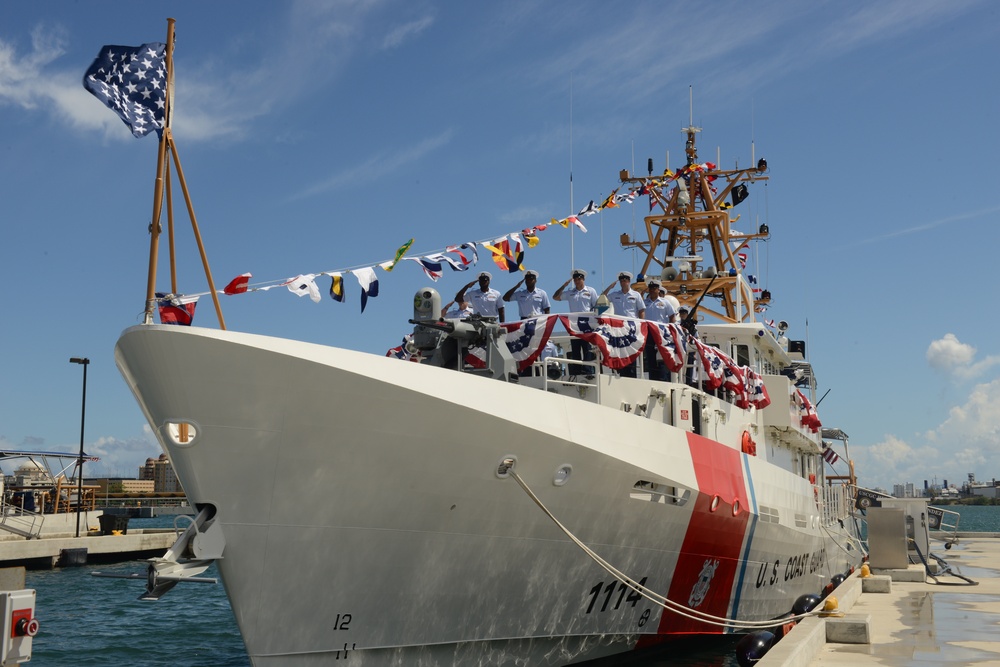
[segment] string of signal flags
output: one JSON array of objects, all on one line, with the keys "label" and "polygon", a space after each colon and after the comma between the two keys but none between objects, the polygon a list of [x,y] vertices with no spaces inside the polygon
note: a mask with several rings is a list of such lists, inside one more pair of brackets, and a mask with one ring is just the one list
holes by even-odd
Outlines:
[{"label": "string of signal flags", "polygon": [[[322,293],[315,281],[322,276],[331,278],[328,294],[335,302],[345,302],[347,292],[345,275],[354,275],[359,284],[361,312],[365,310],[369,299],[379,296],[379,282],[376,267],[390,273],[403,261],[414,261],[431,280],[435,282],[443,276],[445,265],[453,271],[465,271],[478,264],[480,247],[490,253],[490,257],[500,270],[510,273],[523,272],[525,251],[539,245],[539,233],[556,226],[568,229],[571,225],[586,233],[582,218],[635,201],[638,197],[649,195],[650,210],[660,203],[652,194],[652,187],[661,187],[679,179],[685,179],[695,172],[711,171],[717,167],[714,163],[691,164],[675,172],[667,169],[659,179],[644,183],[641,187],[619,194],[617,187],[599,205],[593,199],[577,214],[513,232],[498,237],[453,245],[420,255],[406,256],[414,241],[413,237],[398,247],[392,259],[384,261],[310,273],[303,273],[291,278],[272,280],[250,285],[251,273],[243,273],[232,280],[218,293],[230,296],[284,287],[297,296],[307,296],[318,304],[322,299]],[[162,323],[190,325],[199,298],[211,292],[181,295],[156,293]],[[739,203],[746,197],[745,186],[744,191],[734,195],[732,204],[727,203],[722,206],[728,208]]]}]

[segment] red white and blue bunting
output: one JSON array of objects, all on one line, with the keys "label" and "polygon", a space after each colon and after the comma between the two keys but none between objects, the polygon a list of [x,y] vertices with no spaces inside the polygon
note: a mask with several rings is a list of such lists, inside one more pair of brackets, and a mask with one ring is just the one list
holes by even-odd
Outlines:
[{"label": "red white and blue bunting", "polygon": [[[730,357],[718,349],[690,336],[677,324],[662,324],[626,318],[604,317],[593,314],[572,314],[568,315],[549,315],[501,325],[506,331],[505,342],[516,362],[518,371],[522,372],[540,357],[553,332],[557,321],[572,336],[582,339],[601,350],[600,360],[603,366],[615,370],[626,367],[637,359],[647,344],[654,345],[660,357],[672,373],[683,369],[689,348],[696,350],[694,381],[703,380],[705,390],[725,389],[734,394],[736,407],[764,409],[771,401],[762,378],[757,372],[746,366],[740,366]],[[480,346],[467,349],[465,363],[476,368],[485,368],[487,359],[485,348]],[[393,348],[386,355],[409,359],[399,354],[401,348]],[[797,391],[794,399],[799,405],[806,398]]]},{"label": "red white and blue bunting", "polygon": [[612,369],[619,369],[627,367],[637,359],[645,344],[647,322],[643,321],[614,317],[604,317],[596,315],[565,315],[559,316],[567,332],[599,348],[605,366]]}]

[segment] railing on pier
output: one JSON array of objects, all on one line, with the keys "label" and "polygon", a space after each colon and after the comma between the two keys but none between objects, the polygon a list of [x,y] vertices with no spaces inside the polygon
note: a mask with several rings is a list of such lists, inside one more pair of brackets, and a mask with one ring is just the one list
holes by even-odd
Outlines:
[{"label": "railing on pier", "polygon": [[938,537],[949,543],[953,543],[958,541],[958,528],[960,517],[958,512],[937,507],[932,507],[928,506],[928,528],[935,533],[943,533],[943,535],[934,533],[933,537]]},{"label": "railing on pier", "polygon": [[0,500],[0,529],[30,539],[39,537],[44,523],[44,515]]}]

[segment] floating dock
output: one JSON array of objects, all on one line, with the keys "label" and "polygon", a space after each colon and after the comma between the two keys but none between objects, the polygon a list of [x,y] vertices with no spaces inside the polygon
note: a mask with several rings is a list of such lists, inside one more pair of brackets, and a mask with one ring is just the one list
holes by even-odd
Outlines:
[{"label": "floating dock", "polygon": [[944,558],[951,570],[977,582],[973,586],[961,578],[938,571],[936,578],[927,576],[923,564],[889,571],[874,570],[866,581],[856,571],[830,595],[836,597],[842,617],[806,618],[773,646],[758,663],[757,667],[860,667],[871,665],[907,667],[914,664],[932,664],[937,666],[1000,665],[1000,634],[996,629],[1000,622],[1000,541],[994,533],[959,533],[959,542],[947,551],[941,543],[935,545],[934,553]]}]

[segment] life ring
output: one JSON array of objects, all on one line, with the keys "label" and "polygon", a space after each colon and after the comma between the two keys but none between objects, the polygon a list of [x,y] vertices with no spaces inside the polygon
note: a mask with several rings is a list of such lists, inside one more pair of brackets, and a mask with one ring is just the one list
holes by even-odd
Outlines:
[{"label": "life ring", "polygon": [[749,431],[745,430],[742,434],[741,445],[741,451],[746,454],[756,456],[756,445]]}]

